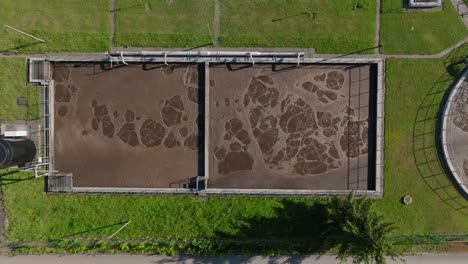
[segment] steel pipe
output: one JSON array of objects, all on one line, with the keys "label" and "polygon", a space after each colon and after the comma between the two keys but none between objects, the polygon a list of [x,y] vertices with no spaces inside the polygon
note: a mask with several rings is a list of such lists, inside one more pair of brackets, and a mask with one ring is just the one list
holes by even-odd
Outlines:
[{"label": "steel pipe", "polygon": [[107,53],[113,56],[147,56],[170,57],[295,57],[304,57],[306,53],[302,52],[257,52],[255,51],[251,52],[229,51],[174,51],[170,52],[166,51],[121,51],[117,52]]}]

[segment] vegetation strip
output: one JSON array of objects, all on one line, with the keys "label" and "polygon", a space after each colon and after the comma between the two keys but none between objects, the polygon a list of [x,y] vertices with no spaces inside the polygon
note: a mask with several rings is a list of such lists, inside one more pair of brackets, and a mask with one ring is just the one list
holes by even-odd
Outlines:
[{"label": "vegetation strip", "polygon": [[444,1],[443,10],[435,12],[407,12],[404,8],[404,1],[382,1],[381,30],[380,44],[382,45],[381,49],[381,53],[388,54],[431,54],[439,52],[456,43],[468,35],[468,30],[464,25],[450,1]]}]

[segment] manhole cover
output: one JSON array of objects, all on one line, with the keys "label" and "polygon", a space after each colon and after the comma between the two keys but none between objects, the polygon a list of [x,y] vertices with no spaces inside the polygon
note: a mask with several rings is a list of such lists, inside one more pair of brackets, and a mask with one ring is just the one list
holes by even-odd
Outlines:
[{"label": "manhole cover", "polygon": [[23,97],[18,97],[17,100],[17,105],[20,106],[27,106],[27,99]]}]

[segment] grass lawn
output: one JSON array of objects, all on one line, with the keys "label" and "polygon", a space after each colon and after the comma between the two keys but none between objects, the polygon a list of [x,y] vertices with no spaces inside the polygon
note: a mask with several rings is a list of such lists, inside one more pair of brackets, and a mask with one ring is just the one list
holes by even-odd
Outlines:
[{"label": "grass lawn", "polygon": [[[27,85],[26,78],[27,64],[25,59],[0,58],[0,68],[2,69],[0,72],[0,120],[29,120],[38,118],[39,108],[38,102],[39,100],[39,88]],[[17,106],[17,97],[25,97],[28,101],[28,107],[21,106]]]},{"label": "grass lawn", "polygon": [[[400,225],[400,232],[409,234],[414,233],[459,233],[468,232],[468,203],[451,186],[442,170],[438,161],[435,145],[436,136],[434,132],[441,100],[450,84],[456,72],[452,71],[453,67],[447,71],[446,57],[440,60],[434,59],[387,59],[386,78],[386,89],[385,166],[385,198],[378,202],[378,207],[392,220]],[[411,195],[414,203],[406,207],[398,201],[405,195]],[[464,56],[468,55],[468,48],[463,49]],[[452,208],[465,208],[458,211]],[[437,194],[443,198],[438,198]]]},{"label": "grass lawn", "polygon": [[[221,9],[220,42],[222,46],[233,47],[292,47],[315,48],[320,53],[347,53],[372,48],[374,44],[376,1],[370,0],[323,1],[315,0],[300,0],[294,1],[272,0],[237,1],[221,0]],[[362,9],[353,9],[358,2],[363,4]],[[368,54],[374,51],[368,49]]]},{"label": "grass lawn", "polygon": [[116,27],[115,46],[158,47],[193,47],[211,44],[210,30],[214,35],[214,0],[178,1],[174,1],[169,5],[167,0],[147,0],[142,2],[149,3],[150,8],[149,10],[137,0],[116,0]]},{"label": "grass lawn", "polygon": [[[199,201],[192,197],[106,196],[70,196],[48,195],[43,192],[43,180],[30,179],[31,175],[12,171],[2,171],[0,175],[3,183],[4,201],[9,223],[9,227],[6,234],[10,241],[92,238],[101,239],[113,233],[124,221],[132,221],[115,239],[224,239],[228,238],[241,239],[274,239],[291,244],[305,238],[310,238],[316,231],[320,215],[316,207],[326,201],[318,199],[244,198],[210,198],[206,201]],[[413,144],[417,140],[413,132],[421,110],[420,106],[433,105],[433,109],[437,109],[443,94],[451,82],[455,73],[452,66],[447,70],[446,57],[440,60],[434,59],[415,60],[405,59],[391,59],[387,61],[386,102],[386,115],[385,198],[376,202],[377,209],[398,225],[397,234],[458,233],[468,233],[468,217],[447,204],[453,201],[468,204],[455,193],[449,193],[454,196],[449,202],[445,196],[443,202],[423,179],[416,161],[420,160],[413,155]],[[408,194],[414,198],[413,204],[404,207],[400,201],[401,197]],[[460,56],[467,55],[468,51],[464,50]],[[17,77],[24,76],[20,70]],[[434,142],[435,136],[428,140]],[[434,151],[434,146],[428,152]]]},{"label": "grass lawn", "polygon": [[463,24],[455,9],[450,1],[444,1],[444,6],[442,11],[430,12],[403,12],[401,0],[387,0],[382,2],[381,27],[381,52],[388,54],[427,54],[438,53],[461,40],[468,35],[468,30]]},{"label": "grass lawn", "polygon": [[[0,52],[15,50],[24,53],[35,53],[57,51],[65,52],[70,51],[104,51],[110,49],[109,24],[109,1],[105,0],[87,1],[65,0],[2,0],[0,11],[0,33],[2,37],[0,39]],[[17,28],[47,41],[45,43],[41,43],[33,39],[7,28],[3,27],[4,24]]]},{"label": "grass lawn", "polygon": [[[225,238],[235,234],[241,234],[240,229],[252,219],[271,219],[275,217],[275,208],[283,208],[282,199],[242,198],[214,198],[202,203],[190,197],[159,197],[89,196],[65,196],[47,195],[43,193],[43,184],[41,180],[28,180],[4,186],[4,195],[7,200],[6,207],[10,224],[10,228],[7,234],[9,239],[18,240],[50,239],[83,237],[88,238],[101,238],[111,235],[119,226],[104,227],[125,221],[132,220],[131,224],[115,238],[136,239],[149,238],[170,239],[216,238],[221,234],[225,234]],[[295,202],[306,205],[313,204],[313,200],[299,200]],[[24,174],[15,174],[20,179],[29,177]],[[296,211],[297,215],[305,216],[304,212]],[[290,227],[284,226],[282,232]]]}]

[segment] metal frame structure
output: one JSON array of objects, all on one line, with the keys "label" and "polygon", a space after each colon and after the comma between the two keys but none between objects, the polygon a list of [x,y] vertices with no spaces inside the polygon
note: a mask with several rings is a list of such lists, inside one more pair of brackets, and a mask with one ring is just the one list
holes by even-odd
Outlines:
[{"label": "metal frame structure", "polygon": [[444,158],[450,172],[459,188],[458,188],[462,193],[463,197],[468,197],[468,175],[463,176],[465,172],[460,172],[455,164],[455,154],[453,150],[452,141],[452,134],[453,124],[452,119],[454,108],[461,91],[464,89],[468,89],[468,67],[466,67],[464,71],[459,78],[455,83],[449,94],[448,98],[444,105],[442,110],[441,129],[441,145]]},{"label": "metal frame structure", "polygon": [[30,164],[29,168],[23,169],[26,171],[33,171],[35,178],[45,177],[47,182],[47,191],[70,191],[72,186],[72,176],[70,173],[66,174],[54,170],[54,149],[53,145],[54,141],[53,137],[54,125],[54,105],[53,101],[54,95],[54,82],[52,79],[50,64],[50,60],[47,58],[29,58],[29,71],[30,76],[38,63],[43,63],[43,73],[44,79],[35,79],[29,78],[29,82],[38,84],[42,86],[41,97],[42,97],[40,113],[41,113],[40,120],[41,123],[39,131],[41,140],[37,146],[39,150],[38,157],[36,161]]},{"label": "metal frame structure", "polygon": [[441,7],[443,4],[443,0],[426,1],[416,0],[408,0],[408,6],[412,8],[428,8]]},{"label": "metal frame structure", "polygon": [[[220,189],[208,188],[209,170],[209,146],[209,133],[205,132],[205,161],[204,167],[205,175],[200,175],[196,178],[195,188],[118,188],[96,187],[74,187],[70,176],[70,186],[55,190],[60,192],[85,193],[99,193],[126,194],[130,193],[141,194],[188,194],[211,195],[284,196],[319,196],[346,195],[352,192],[357,196],[367,196],[379,198],[383,196],[384,136],[384,96],[385,92],[384,75],[384,60],[376,58],[307,58],[303,52],[279,52],[197,51],[152,51],[120,52],[107,52],[101,56],[49,56],[48,61],[53,62],[100,63],[110,63],[112,68],[115,64],[142,63],[162,63],[166,64],[175,63],[196,63],[205,65],[205,79],[209,81],[209,64],[227,63],[256,64],[273,64],[277,63],[297,65],[304,64],[376,64],[378,74],[377,79],[376,150],[376,157],[375,190],[306,190],[254,189]],[[65,175],[54,171],[53,160],[53,96],[54,86],[52,80],[48,85],[44,86],[45,100],[45,137],[46,147],[44,151],[45,163],[44,168],[48,176]],[[209,132],[209,104],[205,103],[205,130]],[[205,82],[206,87],[205,102],[209,97],[209,83]],[[201,187],[200,182],[204,183]]]}]

